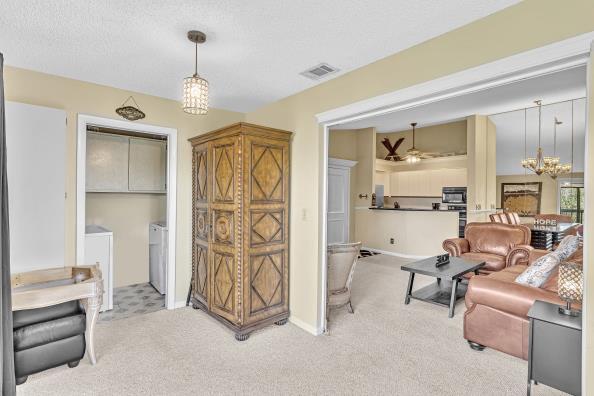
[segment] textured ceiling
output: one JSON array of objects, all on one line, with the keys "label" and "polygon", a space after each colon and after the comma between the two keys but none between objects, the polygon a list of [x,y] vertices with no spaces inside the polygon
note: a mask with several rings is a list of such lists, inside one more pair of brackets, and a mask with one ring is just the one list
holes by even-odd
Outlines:
[{"label": "textured ceiling", "polygon": [[378,0],[370,1],[336,0],[317,1],[263,0],[179,0],[171,1],[137,0],[118,1],[112,0],[69,1],[63,0],[1,0],[0,5],[0,51],[4,53],[6,64],[178,100],[181,96],[181,80],[193,72],[193,44],[186,39],[186,31],[193,29],[203,30],[208,36],[207,42],[199,47],[199,74],[208,79],[211,87],[211,106],[238,111],[248,111],[319,84],[298,74],[322,61],[340,69],[340,75],[474,21],[518,2],[518,0]]}]

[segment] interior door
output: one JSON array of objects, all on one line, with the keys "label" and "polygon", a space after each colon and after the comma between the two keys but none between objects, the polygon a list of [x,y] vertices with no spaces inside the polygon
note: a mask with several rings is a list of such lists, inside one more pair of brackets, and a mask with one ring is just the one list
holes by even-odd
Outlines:
[{"label": "interior door", "polygon": [[47,268],[60,267],[65,266],[65,188],[66,128],[66,113],[61,110],[6,101],[6,125],[7,169],[9,204],[11,272],[23,272]]},{"label": "interior door", "polygon": [[192,178],[193,200],[193,210],[194,224],[193,229],[192,274],[192,287],[194,298],[206,305],[208,301],[208,248],[210,232],[209,200],[208,196],[210,190],[208,180],[210,166],[208,159],[208,144],[202,144],[193,148],[193,173]]},{"label": "interior door", "polygon": [[328,244],[339,243],[345,243],[349,241],[349,205],[350,183],[350,170],[340,167],[335,167],[329,166],[328,171],[328,202],[327,225]]},{"label": "interior door", "polygon": [[239,193],[239,157],[240,153],[239,138],[235,137],[219,139],[209,143],[210,164],[212,168],[212,177],[210,181],[210,208],[209,219],[210,225],[209,280],[208,303],[211,311],[234,323],[239,323],[236,294],[238,246],[241,242],[241,237],[236,226],[239,219],[239,198],[235,198]]}]

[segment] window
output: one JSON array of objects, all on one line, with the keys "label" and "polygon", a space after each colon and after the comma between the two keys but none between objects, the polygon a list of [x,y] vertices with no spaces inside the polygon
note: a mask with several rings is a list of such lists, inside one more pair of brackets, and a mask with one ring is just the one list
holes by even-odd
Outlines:
[{"label": "window", "polygon": [[583,186],[562,186],[560,190],[560,213],[562,214],[571,216],[574,222],[581,223],[583,222],[583,217],[585,201],[584,188]]}]

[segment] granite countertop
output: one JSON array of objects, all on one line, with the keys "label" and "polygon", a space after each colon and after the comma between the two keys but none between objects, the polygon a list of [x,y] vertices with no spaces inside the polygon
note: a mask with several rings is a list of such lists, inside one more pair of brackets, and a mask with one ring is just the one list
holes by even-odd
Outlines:
[{"label": "granite countertop", "polygon": [[398,211],[420,211],[441,212],[459,212],[464,210],[454,209],[442,209],[436,210],[429,208],[402,208],[384,207],[380,208],[376,207],[369,207],[369,209],[374,210]]}]

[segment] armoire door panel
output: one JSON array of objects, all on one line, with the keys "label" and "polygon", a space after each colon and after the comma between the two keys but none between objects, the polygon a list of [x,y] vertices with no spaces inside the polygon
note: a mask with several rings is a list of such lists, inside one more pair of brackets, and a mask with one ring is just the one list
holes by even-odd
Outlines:
[{"label": "armoire door panel", "polygon": [[284,191],[285,185],[284,180],[285,176],[284,167],[285,169],[284,152],[283,147],[274,145],[269,142],[265,143],[261,143],[256,141],[251,141],[250,175],[251,173],[250,183],[251,201],[284,201]]},{"label": "armoire door panel", "polygon": [[234,232],[235,232],[234,223],[234,212],[227,210],[213,210],[213,241],[216,243],[226,244],[229,245],[233,245],[235,241]]},{"label": "armoire door panel", "polygon": [[288,268],[287,264],[288,256],[285,249],[259,253],[250,255],[248,276],[249,282],[247,305],[245,308],[245,323],[249,324],[288,310]]},{"label": "armoire door panel", "polygon": [[208,289],[208,246],[196,243],[194,244],[193,267],[193,285],[192,285],[194,297],[205,304],[207,303]]},{"label": "armoire door panel", "polygon": [[195,201],[200,202],[206,202],[208,198],[207,191],[208,185],[207,181],[208,171],[208,151],[206,145],[202,145],[197,151],[195,148],[193,155],[193,188]]},{"label": "armoire door panel", "polygon": [[213,201],[218,202],[234,202],[235,186],[235,175],[236,171],[235,164],[235,141],[231,141],[226,144],[215,145],[214,150],[214,173],[213,182],[214,192]]},{"label": "armoire door panel", "polygon": [[285,222],[284,209],[258,209],[254,210],[250,210],[249,223],[250,243],[250,247],[271,245],[284,243],[284,234]]},{"label": "armoire door panel", "polygon": [[237,322],[237,318],[235,306],[235,284],[236,280],[235,271],[235,264],[234,255],[217,251],[213,251],[211,256],[210,277],[210,296],[209,294],[210,309],[219,315],[232,322]]}]

